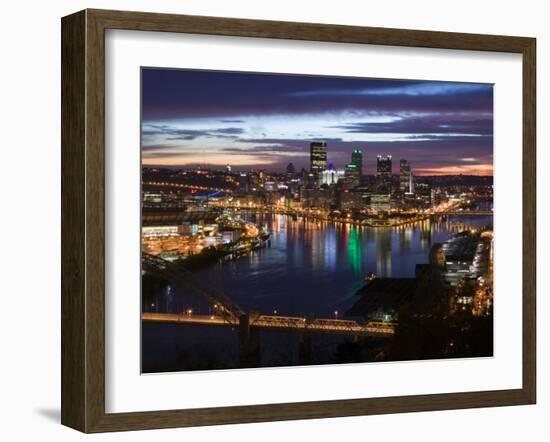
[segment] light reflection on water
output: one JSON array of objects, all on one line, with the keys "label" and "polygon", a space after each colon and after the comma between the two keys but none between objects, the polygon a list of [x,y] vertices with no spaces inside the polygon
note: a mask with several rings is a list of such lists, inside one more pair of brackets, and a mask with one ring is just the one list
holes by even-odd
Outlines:
[{"label": "light reflection on water", "polygon": [[[246,311],[255,310],[268,314],[277,309],[279,314],[296,315],[312,315],[330,317],[335,310],[344,311],[352,305],[355,292],[362,286],[364,277],[371,271],[380,277],[414,277],[416,263],[426,263],[429,249],[434,242],[444,242],[453,233],[467,227],[480,227],[492,223],[492,216],[450,217],[444,221],[426,220],[412,225],[395,228],[372,228],[300,219],[296,220],[283,215],[249,215],[249,220],[267,226],[271,234],[271,247],[260,250],[232,262],[222,263],[196,273],[197,277],[222,289]],[[191,305],[198,312],[207,308],[200,301],[188,295],[183,287],[174,286],[175,302],[166,306],[167,311]]]}]

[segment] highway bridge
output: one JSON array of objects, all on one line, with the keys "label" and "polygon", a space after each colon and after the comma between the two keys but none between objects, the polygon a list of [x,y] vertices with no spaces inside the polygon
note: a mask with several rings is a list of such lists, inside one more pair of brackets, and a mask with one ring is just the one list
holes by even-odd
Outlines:
[{"label": "highway bridge", "polygon": [[[395,333],[394,325],[390,324],[370,322],[362,323],[351,320],[327,319],[272,315],[250,314],[248,326],[254,328],[306,332],[330,333],[343,335],[389,337]],[[223,317],[215,315],[198,315],[187,313],[164,313],[144,312],[141,319],[146,322],[198,325],[221,326],[235,327],[237,325]]]},{"label": "highway bridge", "polygon": [[142,185],[156,186],[161,187],[165,187],[186,188],[195,191],[202,191],[225,192],[230,192],[233,190],[228,187],[221,188],[223,187],[203,186],[189,183],[170,181],[143,181]]},{"label": "highway bridge", "polygon": [[198,281],[192,273],[159,257],[142,253],[142,272],[154,272],[167,279],[185,286],[208,302],[216,314],[208,316],[191,314],[193,312],[170,313],[142,312],[142,322],[186,325],[187,324],[207,326],[230,327],[237,331],[239,344],[240,367],[257,367],[261,365],[261,330],[297,331],[300,337],[299,352],[299,359],[302,364],[311,362],[313,333],[328,333],[351,336],[357,339],[363,337],[377,337],[384,338],[391,337],[395,332],[394,324],[368,322],[364,323],[351,320],[296,317],[290,316],[266,315],[256,312],[247,313],[219,288],[210,286],[203,281]]},{"label": "highway bridge", "polygon": [[172,263],[161,258],[147,253],[142,253],[142,271],[156,273],[164,277],[168,280],[180,283],[197,295],[206,300],[215,310],[222,319],[229,324],[235,326],[239,324],[241,318],[245,313],[243,309],[239,306],[219,288],[211,286],[204,281],[198,281],[191,272],[181,267],[177,267]]}]

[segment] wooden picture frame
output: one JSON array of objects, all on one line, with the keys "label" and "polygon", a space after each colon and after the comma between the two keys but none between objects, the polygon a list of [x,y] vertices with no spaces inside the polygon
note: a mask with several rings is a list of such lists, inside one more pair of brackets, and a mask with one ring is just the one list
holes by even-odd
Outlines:
[{"label": "wooden picture frame", "polygon": [[[535,68],[536,42],[534,38],[316,24],[100,10],[86,10],[62,18],[62,409],[61,416],[62,424],[84,432],[99,432],[346,416],[528,404],[536,403],[535,289],[536,285],[536,127]],[[523,183],[523,385],[519,389],[291,403],[109,414],[105,412],[105,181],[105,29],[152,31],[282,39],[501,52],[522,54],[523,60]]]}]

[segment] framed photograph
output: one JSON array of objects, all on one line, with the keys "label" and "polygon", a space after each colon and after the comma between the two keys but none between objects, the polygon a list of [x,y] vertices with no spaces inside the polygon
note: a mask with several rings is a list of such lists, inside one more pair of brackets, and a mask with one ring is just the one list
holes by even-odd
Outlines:
[{"label": "framed photograph", "polygon": [[530,404],[536,401],[535,298],[536,263],[535,42],[533,38],[96,10],[87,10],[62,18],[62,423],[84,432],[97,432]]}]

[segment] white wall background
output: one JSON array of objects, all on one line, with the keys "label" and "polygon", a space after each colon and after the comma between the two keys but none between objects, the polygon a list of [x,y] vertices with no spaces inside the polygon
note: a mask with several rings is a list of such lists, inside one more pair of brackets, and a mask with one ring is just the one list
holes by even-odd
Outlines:
[{"label": "white wall background", "polygon": [[543,273],[549,262],[549,233],[544,227],[549,221],[550,207],[545,191],[550,191],[550,176],[542,171],[543,164],[550,161],[550,156],[545,147],[550,144],[550,83],[550,31],[545,2],[532,0],[514,1],[478,1],[444,2],[433,0],[371,2],[344,0],[333,2],[286,0],[267,2],[241,0],[133,1],[97,0],[50,1],[46,2],[20,0],[3,4],[0,28],[1,65],[0,72],[0,227],[2,252],[0,256],[0,335],[1,353],[0,372],[0,434],[3,440],[44,439],[62,441],[82,440],[85,436],[59,425],[60,387],[60,17],[87,7],[311,22],[532,36],[538,38],[538,263],[538,300],[539,404],[530,406],[287,422],[96,435],[95,440],[182,440],[249,440],[312,439],[332,441],[343,437],[394,440],[453,441],[490,439],[495,440],[546,440],[550,432],[550,385],[545,375],[550,369],[549,326],[544,313],[550,306],[545,294],[550,288],[550,279]]}]

